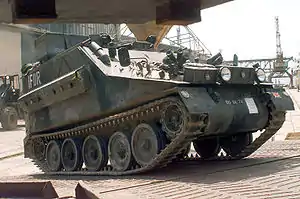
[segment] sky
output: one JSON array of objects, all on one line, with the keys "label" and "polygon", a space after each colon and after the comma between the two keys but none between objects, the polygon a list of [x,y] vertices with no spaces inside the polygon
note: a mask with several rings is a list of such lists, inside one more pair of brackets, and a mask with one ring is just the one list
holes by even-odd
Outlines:
[{"label": "sky", "polygon": [[[202,22],[190,25],[190,27],[193,31],[212,53],[213,54],[217,53],[222,49],[222,54],[225,60],[232,60],[235,52],[240,59],[272,58],[276,58],[276,35],[275,16],[279,16],[279,27],[281,35],[281,42],[283,53],[285,57],[298,57],[300,52],[300,25],[299,21],[300,17],[300,0],[234,0],[234,1],[201,11]],[[169,35],[173,35],[176,34],[176,29],[173,28]]]}]

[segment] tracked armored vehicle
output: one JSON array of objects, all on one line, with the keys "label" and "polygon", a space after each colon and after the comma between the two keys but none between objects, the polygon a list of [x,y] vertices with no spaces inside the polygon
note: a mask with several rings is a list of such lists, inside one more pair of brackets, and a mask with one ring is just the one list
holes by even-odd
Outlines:
[{"label": "tracked armored vehicle", "polygon": [[[151,47],[151,43],[136,43],[132,45],[119,45],[112,42],[109,36],[102,35],[94,39],[88,39],[40,63],[27,72],[24,78],[24,93],[19,99],[26,111],[26,136],[24,140],[24,156],[33,160],[37,166],[45,172],[55,174],[121,175],[138,173],[165,166],[174,160],[184,157],[192,142],[200,159],[219,159],[218,155],[222,147],[226,154],[225,159],[240,159],[248,156],[254,152],[280,129],[285,119],[285,111],[295,109],[292,100],[284,90],[274,89],[272,85],[264,82],[266,78],[264,71],[258,67],[243,67],[222,65],[222,54],[211,57],[206,63],[194,63],[183,50],[179,49],[176,53],[169,51],[167,53],[151,52],[145,46]],[[263,131],[257,139],[253,141],[252,132]]]}]

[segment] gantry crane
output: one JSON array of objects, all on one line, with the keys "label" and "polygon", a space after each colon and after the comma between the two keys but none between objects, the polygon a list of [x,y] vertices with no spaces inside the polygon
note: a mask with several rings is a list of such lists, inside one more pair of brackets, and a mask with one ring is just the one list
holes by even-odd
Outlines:
[{"label": "gantry crane", "polygon": [[275,17],[276,35],[276,58],[274,64],[273,69],[270,74],[268,78],[270,81],[274,76],[275,74],[279,74],[275,76],[277,77],[281,77],[285,75],[283,74],[287,74],[290,79],[290,84],[292,88],[293,86],[293,72],[291,73],[288,72],[289,67],[288,66],[288,62],[285,62],[284,60],[283,53],[282,49],[281,44],[279,25],[279,20],[278,16]]},{"label": "gantry crane", "polygon": [[[259,63],[261,67],[265,70],[265,72],[269,74],[268,77],[268,81],[271,82],[273,77],[274,78],[287,77],[284,75],[287,75],[290,79],[290,84],[292,88],[294,87],[293,82],[293,70],[290,74],[288,65],[289,61],[293,60],[293,57],[284,57],[281,45],[281,36],[279,28],[279,20],[278,16],[275,17],[276,37],[276,58],[262,59],[240,60],[238,60],[239,64],[244,66],[253,65],[257,63]],[[232,64],[232,61],[227,61],[224,63]]]},{"label": "gantry crane", "polygon": [[[195,54],[195,55],[201,59],[206,59],[210,57],[211,53],[208,48],[204,45],[196,35],[187,25],[185,26],[177,26],[176,31],[177,31],[177,35],[173,37],[167,37],[167,35],[173,26],[174,25],[168,25],[156,24],[156,22],[155,21],[151,21],[143,24],[126,24],[127,27],[137,40],[144,41],[147,37],[151,35],[155,35],[156,37],[156,41],[154,45],[154,48],[158,49],[158,46],[162,41],[164,39],[168,40],[172,46],[185,47],[187,47],[183,45],[189,42],[190,44],[190,48]],[[180,27],[183,27],[186,33],[187,34],[181,34],[180,31]],[[125,29],[123,32],[126,32],[126,27]],[[193,48],[191,45],[193,42]]]}]

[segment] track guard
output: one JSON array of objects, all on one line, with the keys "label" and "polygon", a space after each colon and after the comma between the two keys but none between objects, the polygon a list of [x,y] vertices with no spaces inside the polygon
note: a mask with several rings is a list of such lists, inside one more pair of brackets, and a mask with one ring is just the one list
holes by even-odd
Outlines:
[{"label": "track guard", "polygon": [[209,112],[216,106],[216,104],[212,99],[207,92],[205,88],[197,87],[199,88],[185,87],[179,87],[178,90],[178,92],[181,97],[181,98],[189,112],[189,113],[194,114],[208,113]]},{"label": "track guard", "polygon": [[230,125],[233,119],[234,115],[234,111],[229,106],[225,104],[224,100],[221,100],[217,103],[214,101],[205,88],[201,87],[194,88],[196,87],[179,87],[178,92],[180,96],[186,107],[191,115],[199,115],[207,113],[209,117],[209,121],[206,131],[215,133],[224,132]]},{"label": "track guard", "polygon": [[272,101],[274,104],[277,111],[284,111],[295,110],[294,105],[294,103],[288,93],[283,89],[266,88],[267,92],[270,96]]}]

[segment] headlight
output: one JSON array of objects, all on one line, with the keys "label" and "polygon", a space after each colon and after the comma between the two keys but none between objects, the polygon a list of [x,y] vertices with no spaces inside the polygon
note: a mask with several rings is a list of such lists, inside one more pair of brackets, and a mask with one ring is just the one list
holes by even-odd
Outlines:
[{"label": "headlight", "polygon": [[229,68],[225,67],[221,69],[221,74],[220,74],[222,79],[225,81],[229,81],[231,78],[231,72]]},{"label": "headlight", "polygon": [[265,81],[266,77],[266,75],[263,69],[257,69],[256,72],[258,80],[261,82]]}]

